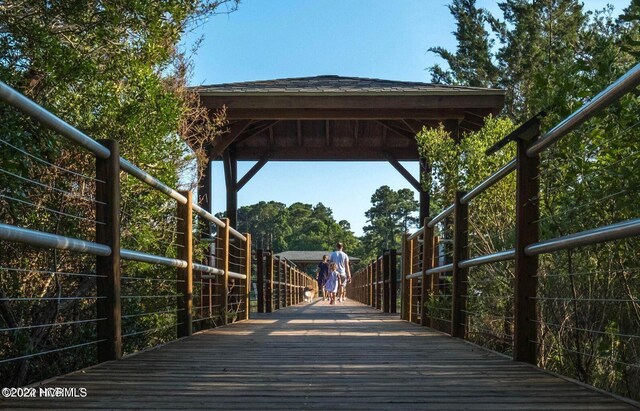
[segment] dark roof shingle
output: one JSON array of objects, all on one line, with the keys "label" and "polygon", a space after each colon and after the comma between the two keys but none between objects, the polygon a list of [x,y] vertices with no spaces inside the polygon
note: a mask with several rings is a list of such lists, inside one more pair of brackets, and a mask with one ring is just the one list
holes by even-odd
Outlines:
[{"label": "dark roof shingle", "polygon": [[333,75],[320,75],[322,76],[279,79],[217,84],[194,87],[194,90],[201,94],[234,93],[317,93],[321,94],[338,93],[350,94],[365,93],[395,93],[448,92],[505,93],[501,90],[460,86],[453,86],[429,83],[401,81],[353,77],[344,77]]}]

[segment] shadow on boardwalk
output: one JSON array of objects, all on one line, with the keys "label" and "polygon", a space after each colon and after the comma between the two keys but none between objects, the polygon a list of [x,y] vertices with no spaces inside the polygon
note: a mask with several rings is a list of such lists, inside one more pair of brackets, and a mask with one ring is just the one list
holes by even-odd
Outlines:
[{"label": "shadow on boardwalk", "polygon": [[233,409],[364,409],[368,410],[407,409],[633,409],[631,405],[481,349],[431,330],[400,320],[397,315],[385,314],[354,302],[333,306],[317,301],[271,313],[256,315],[249,321],[207,331],[128,358],[122,361],[107,363],[48,382],[50,387],[83,387],[88,390],[86,398],[62,399],[45,398],[0,400],[0,408],[38,407],[68,409],[72,408]]}]

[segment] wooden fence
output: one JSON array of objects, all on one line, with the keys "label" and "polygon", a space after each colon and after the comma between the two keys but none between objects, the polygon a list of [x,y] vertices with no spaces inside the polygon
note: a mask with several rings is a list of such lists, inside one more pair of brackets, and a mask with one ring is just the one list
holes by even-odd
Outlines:
[{"label": "wooden fence", "polygon": [[354,273],[352,277],[352,283],[347,286],[347,296],[351,299],[363,303],[387,313],[397,313],[397,251],[393,249],[389,250],[385,250],[383,254],[363,268]]},{"label": "wooden fence", "polygon": [[275,256],[271,250],[266,250],[258,249],[256,252],[256,260],[257,276],[256,280],[257,294],[257,313],[269,313],[279,309],[304,302],[305,298],[305,291],[309,291],[312,296],[316,296],[318,292],[317,281],[310,276],[296,267],[296,266],[287,260]]}]

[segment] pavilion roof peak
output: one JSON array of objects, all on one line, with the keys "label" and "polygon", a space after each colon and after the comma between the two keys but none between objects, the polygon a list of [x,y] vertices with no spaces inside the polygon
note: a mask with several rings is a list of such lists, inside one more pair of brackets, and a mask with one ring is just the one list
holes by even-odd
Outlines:
[{"label": "pavilion roof peak", "polygon": [[231,94],[278,94],[282,93],[319,94],[424,94],[473,94],[504,95],[504,90],[419,82],[390,80],[371,78],[330,75],[317,75],[319,76],[289,78],[205,85],[192,88],[202,95]]}]

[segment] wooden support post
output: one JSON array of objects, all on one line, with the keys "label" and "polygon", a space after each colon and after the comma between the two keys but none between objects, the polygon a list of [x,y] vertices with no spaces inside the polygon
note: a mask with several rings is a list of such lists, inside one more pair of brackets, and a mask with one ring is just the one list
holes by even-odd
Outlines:
[{"label": "wooden support post", "polygon": [[192,258],[193,256],[193,226],[192,205],[193,199],[191,191],[182,191],[179,193],[186,197],[188,203],[184,204],[177,203],[177,243],[179,246],[177,249],[177,258],[187,262],[187,267],[178,269],[178,279],[181,280],[177,284],[179,299],[177,318],[178,318],[177,334],[178,338],[192,336],[193,278]]},{"label": "wooden support post", "polygon": [[237,157],[235,151],[235,147],[231,144],[223,154],[223,162],[226,187],[226,195],[227,217],[230,221],[232,227],[236,228],[237,224],[237,195],[238,191],[237,186]]},{"label": "wooden support post", "polygon": [[390,293],[390,313],[397,313],[397,250],[392,248],[389,252],[389,263]]},{"label": "wooden support post", "polygon": [[101,144],[111,151],[109,159],[101,159],[96,157],[96,222],[96,242],[111,247],[111,254],[107,256],[100,256],[96,257],[97,293],[101,298],[97,299],[97,317],[106,319],[97,323],[97,337],[99,341],[97,348],[98,363],[122,358],[121,296],[120,277],[120,188],[119,146],[117,142],[112,140],[100,140]]},{"label": "wooden support post", "polygon": [[[528,157],[526,151],[530,144],[529,140],[519,139],[517,143],[516,227],[515,267],[514,334],[514,360],[537,364],[537,311],[536,306],[538,257],[525,255],[525,247],[539,241],[539,206],[537,198],[539,194],[539,155]],[[537,128],[533,134],[539,135],[539,123],[533,126]]]},{"label": "wooden support post", "polygon": [[256,280],[257,296],[257,313],[265,313],[264,278],[264,258],[262,249],[257,249],[256,252],[257,276]]},{"label": "wooden support post", "polygon": [[453,276],[452,280],[453,284],[452,297],[452,314],[451,335],[460,338],[465,338],[466,328],[466,303],[468,268],[459,268],[459,262],[468,259],[468,208],[466,204],[462,204],[460,200],[466,192],[456,192],[454,219],[454,239],[453,262]]},{"label": "wooden support post", "polygon": [[430,214],[430,195],[428,190],[428,186],[425,190],[425,187],[430,176],[431,170],[430,166],[425,158],[420,158],[420,182],[421,188],[419,191],[419,221],[421,222],[425,220]]},{"label": "wooden support post", "polygon": [[424,218],[423,235],[422,271],[421,282],[422,286],[421,293],[421,325],[426,326],[430,325],[430,321],[427,316],[426,304],[428,299],[431,295],[431,276],[427,275],[426,271],[433,268],[433,228],[428,227],[428,223],[432,220],[429,218]]},{"label": "wooden support post", "polygon": [[390,289],[391,285],[390,272],[390,267],[389,260],[390,250],[385,250],[381,261],[382,269],[383,292],[382,301],[382,308],[385,313],[390,313]]},{"label": "wooden support post", "polygon": [[246,277],[245,284],[245,294],[244,298],[245,308],[245,315],[244,319],[247,320],[250,318],[250,296],[252,283],[251,278],[252,271],[251,267],[252,263],[252,241],[250,233],[244,233],[246,238],[245,251],[245,273]]},{"label": "wooden support post", "polygon": [[268,250],[268,258],[266,263],[267,279],[266,290],[265,294],[266,306],[265,308],[267,313],[273,312],[274,308],[274,300],[273,296],[274,284],[274,259],[273,250]]},{"label": "wooden support post", "polygon": [[221,300],[222,314],[222,322],[224,325],[228,324],[229,295],[229,291],[228,287],[229,283],[230,250],[230,220],[226,218],[222,220],[225,224],[225,227],[219,230],[221,234],[222,246],[221,252],[222,264],[222,269],[224,272],[222,279],[222,296]]}]

